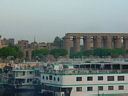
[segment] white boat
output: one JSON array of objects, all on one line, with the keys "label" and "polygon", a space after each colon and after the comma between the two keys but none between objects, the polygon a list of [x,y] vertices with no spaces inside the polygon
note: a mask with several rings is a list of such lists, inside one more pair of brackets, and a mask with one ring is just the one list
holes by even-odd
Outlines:
[{"label": "white boat", "polygon": [[43,96],[85,96],[128,96],[128,62],[124,61],[105,60],[105,61],[100,60],[94,61],[90,60],[90,61],[83,62],[79,62],[61,63],[61,62],[54,64],[49,65],[41,72],[41,76],[42,92]]},{"label": "white boat", "polygon": [[35,64],[33,63],[23,63],[21,64],[15,64],[15,67],[14,65],[12,72],[13,70],[14,78],[14,85],[16,89],[17,90],[21,90],[19,91],[24,90],[25,91],[30,90],[34,90],[36,85],[39,85],[39,72],[38,67],[36,63]]}]

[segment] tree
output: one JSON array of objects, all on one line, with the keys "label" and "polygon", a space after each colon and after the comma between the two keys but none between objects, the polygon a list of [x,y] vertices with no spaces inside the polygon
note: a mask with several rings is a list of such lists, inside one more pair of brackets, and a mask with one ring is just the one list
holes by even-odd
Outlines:
[{"label": "tree", "polygon": [[71,54],[71,58],[78,57],[87,56],[94,55],[92,56],[97,56],[101,57],[101,58],[106,56],[117,57],[121,55],[124,55],[128,53],[128,50],[127,50],[120,48],[115,49],[101,48],[95,48],[97,49],[87,50],[83,50],[79,52],[72,52]]},{"label": "tree", "polygon": [[22,58],[23,54],[19,47],[15,46],[7,46],[9,47],[4,47],[0,49],[0,57],[4,59],[7,59],[7,57],[11,56],[15,58]]},{"label": "tree", "polygon": [[93,50],[94,56],[104,57],[105,56],[111,56],[112,49],[102,48],[97,48]]},{"label": "tree", "polygon": [[50,50],[50,54],[52,55],[56,58],[58,58],[60,56],[66,56],[68,54],[67,50],[59,48],[58,49],[54,49]]},{"label": "tree", "polygon": [[84,50],[83,52],[83,56],[88,56],[93,55],[93,50]]},{"label": "tree", "polygon": [[115,48],[117,49],[112,49],[111,52],[111,56],[114,57],[118,57],[119,55],[123,55],[127,53],[128,52],[124,49],[120,48]]},{"label": "tree", "polygon": [[45,49],[36,49],[32,51],[32,57],[35,58],[37,57],[42,58],[44,56],[48,55],[49,54],[49,50],[44,48]]},{"label": "tree", "polygon": [[55,47],[56,46],[58,48],[62,48],[62,46],[63,40],[59,37],[58,36],[56,37],[55,38],[53,43]]}]

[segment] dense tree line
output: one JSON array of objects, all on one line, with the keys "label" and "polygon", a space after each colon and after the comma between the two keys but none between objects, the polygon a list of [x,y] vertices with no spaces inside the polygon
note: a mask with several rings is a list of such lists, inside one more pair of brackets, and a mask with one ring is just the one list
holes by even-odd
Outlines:
[{"label": "dense tree line", "polygon": [[[102,58],[103,57],[111,56],[112,57],[117,57],[121,55],[123,56],[124,55],[128,54],[128,50],[122,49],[123,48],[115,49],[99,48],[95,49],[85,50],[81,50],[80,52],[72,52],[70,53],[70,57],[73,58],[75,57],[76,58],[78,57],[79,58],[83,56],[89,57],[90,56],[98,56]],[[66,56],[68,54],[67,50],[60,48],[50,49],[52,50],[47,49],[43,48],[45,49],[36,49],[32,51],[32,56],[35,60],[37,57],[41,59],[42,58],[47,56],[48,55],[53,55],[56,59],[61,56]],[[23,53],[19,47],[15,46],[9,46],[1,48],[0,49],[0,58],[3,58],[1,59],[5,60],[9,58],[13,58],[14,59],[19,58],[23,58]]]},{"label": "dense tree line", "polygon": [[44,57],[48,55],[52,55],[56,58],[60,57],[61,56],[66,56],[68,52],[64,49],[60,48],[56,48],[54,49],[49,50],[47,49],[36,49],[32,51],[32,57],[36,59],[37,57],[40,58]]},{"label": "dense tree line", "polygon": [[23,56],[23,54],[21,50],[18,46],[9,46],[1,48],[0,49],[0,58],[5,59],[11,58],[15,59],[18,58],[22,58]]},{"label": "dense tree line", "polygon": [[124,55],[128,53],[128,50],[122,49],[123,48],[114,49],[100,48],[95,48],[97,49],[83,50],[79,52],[72,52],[70,56],[71,56],[71,58],[77,57],[75,58],[85,56],[87,57],[90,56],[98,56],[102,58],[103,57],[109,56],[113,57],[117,57],[121,55],[123,56]]},{"label": "dense tree line", "polygon": [[57,36],[58,37],[55,37],[53,44],[56,48],[63,48],[63,39]]}]

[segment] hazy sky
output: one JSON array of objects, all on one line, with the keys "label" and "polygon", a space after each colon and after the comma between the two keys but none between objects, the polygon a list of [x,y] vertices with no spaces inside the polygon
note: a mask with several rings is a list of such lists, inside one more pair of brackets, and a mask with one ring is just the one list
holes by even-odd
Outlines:
[{"label": "hazy sky", "polygon": [[128,32],[128,0],[0,0],[0,34],[4,37],[12,37],[17,39],[15,40],[26,39],[32,41],[33,41],[35,35],[37,41],[44,41],[46,42],[53,41],[56,35],[61,37],[65,35],[65,33],[72,32]]}]

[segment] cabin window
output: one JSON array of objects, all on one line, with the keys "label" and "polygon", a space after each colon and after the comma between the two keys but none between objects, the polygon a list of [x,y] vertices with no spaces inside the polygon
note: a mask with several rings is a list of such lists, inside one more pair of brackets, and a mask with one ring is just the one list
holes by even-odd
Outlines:
[{"label": "cabin window", "polygon": [[48,80],[48,76],[46,76],[46,80]]},{"label": "cabin window", "polygon": [[118,86],[118,90],[124,90],[124,86],[122,85],[120,86]]},{"label": "cabin window", "polygon": [[29,79],[27,79],[27,83],[29,83]]},{"label": "cabin window", "polygon": [[54,81],[56,81],[56,78],[54,76]]},{"label": "cabin window", "polygon": [[109,81],[114,81],[114,76],[108,76],[107,79]]},{"label": "cabin window", "polygon": [[59,77],[58,76],[58,81],[60,81]]},{"label": "cabin window", "polygon": [[29,72],[29,74],[32,74],[32,72]]},{"label": "cabin window", "polygon": [[52,76],[50,74],[49,79],[50,80],[52,80]]},{"label": "cabin window", "polygon": [[25,79],[22,79],[21,82],[24,83],[25,83]]},{"label": "cabin window", "polygon": [[93,87],[87,87],[87,91],[93,91]]},{"label": "cabin window", "polygon": [[31,83],[32,81],[32,79],[28,79],[30,80]]},{"label": "cabin window", "polygon": [[101,91],[103,90],[103,86],[98,86],[98,90]]},{"label": "cabin window", "polygon": [[25,72],[23,72],[23,77],[25,74]]},{"label": "cabin window", "polygon": [[82,77],[76,77],[76,81],[82,81]]},{"label": "cabin window", "polygon": [[108,90],[114,90],[114,87],[112,86],[108,86]]},{"label": "cabin window", "polygon": [[82,87],[76,87],[76,91],[79,91],[77,92],[82,91]]},{"label": "cabin window", "polygon": [[124,81],[124,76],[118,76],[118,81]]},{"label": "cabin window", "polygon": [[41,78],[44,79],[44,76]]},{"label": "cabin window", "polygon": [[98,80],[100,81],[103,80],[103,76],[98,76]]},{"label": "cabin window", "polygon": [[93,81],[93,77],[87,77],[87,81]]}]

